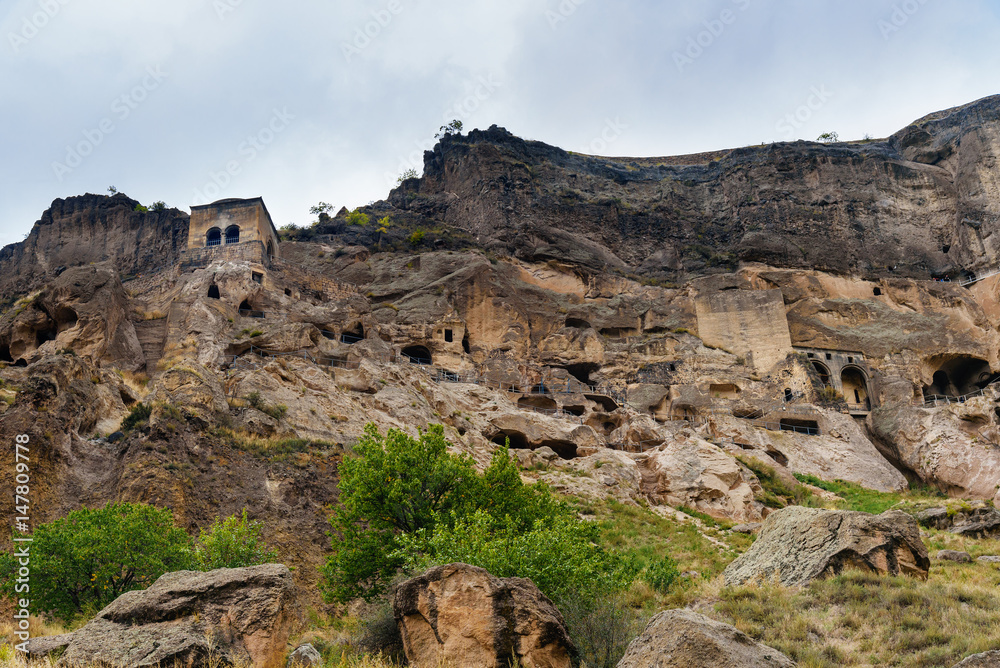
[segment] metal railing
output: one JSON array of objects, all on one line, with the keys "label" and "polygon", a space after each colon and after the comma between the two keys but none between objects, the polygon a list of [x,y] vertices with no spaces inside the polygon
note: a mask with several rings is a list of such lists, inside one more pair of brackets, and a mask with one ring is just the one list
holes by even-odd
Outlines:
[{"label": "metal railing", "polygon": [[206,247],[222,246],[222,240],[223,239],[219,238],[217,239],[211,239],[207,240],[206,245]]},{"label": "metal railing", "polygon": [[783,424],[779,422],[760,422],[753,425],[754,427],[761,428],[771,431],[785,431],[803,434],[805,435],[816,436],[821,434],[819,427],[811,427]]},{"label": "metal railing", "polygon": [[960,286],[966,287],[975,283],[1000,274],[1000,269],[993,269],[984,274],[980,275],[974,274],[970,277],[963,279],[959,282]]},{"label": "metal railing", "polygon": [[986,390],[1000,384],[1000,378],[990,383],[977,391],[956,397],[941,395],[931,395],[925,398],[921,401],[914,402],[914,405],[921,405],[928,408],[945,405],[965,403],[969,399],[985,396]]}]

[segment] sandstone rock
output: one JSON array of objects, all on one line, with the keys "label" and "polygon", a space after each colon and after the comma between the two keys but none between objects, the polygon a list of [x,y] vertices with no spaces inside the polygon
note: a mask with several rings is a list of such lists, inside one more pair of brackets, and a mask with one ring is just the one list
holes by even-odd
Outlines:
[{"label": "sandstone rock", "polygon": [[191,666],[208,666],[210,654],[224,662],[247,661],[260,668],[284,668],[285,646],[297,616],[295,590],[289,570],[279,563],[260,566],[204,572],[182,571],[165,574],[146,590],[127,592],[106,607],[89,623],[74,633],[58,665],[73,666],[102,662],[114,665],[145,666],[173,665],[174,660]]},{"label": "sandstone rock", "polygon": [[199,417],[204,424],[211,424],[215,415],[222,413],[228,413],[229,409],[222,386],[215,371],[193,364],[186,364],[167,370],[150,384],[152,389],[149,399],[150,403],[161,402],[185,409]]},{"label": "sandstone rock", "polygon": [[968,657],[952,668],[1000,668],[1000,651],[991,651],[984,653],[975,655]]},{"label": "sandstone rock", "polygon": [[294,668],[298,667],[305,668],[315,666],[319,666],[323,663],[321,655],[312,644],[307,643],[299,646],[290,654],[287,664],[287,668]]},{"label": "sandstone rock", "polygon": [[1000,564],[1000,556],[994,555],[985,555],[980,557],[976,560],[981,563],[985,563]]},{"label": "sandstone rock", "polygon": [[759,492],[759,482],[743,469],[731,455],[690,432],[664,444],[637,462],[643,477],[642,489],[654,502],[674,506],[684,505],[716,517],[745,522],[760,521],[762,506],[755,501],[755,483]]},{"label": "sandstone rock", "polygon": [[793,506],[773,512],[768,516],[754,545],[727,567],[724,573],[727,586],[740,585],[758,580],[777,580],[787,586],[804,585],[815,579],[838,574],[846,568],[858,568],[883,574],[902,574],[925,579],[930,565],[927,550],[920,538],[917,523],[912,517],[900,511],[888,511],[877,516],[859,512],[824,510]]},{"label": "sandstone rock", "polygon": [[731,531],[744,534],[754,534],[760,531],[762,524],[754,522],[756,523],[749,523],[739,524],[732,527]]},{"label": "sandstone rock", "polygon": [[406,656],[410,664],[418,668],[432,668],[443,662],[464,666],[504,667],[514,657],[526,668],[569,668],[575,650],[559,612],[545,596],[528,580],[520,578],[496,578],[483,569],[463,564],[450,564],[432,569],[399,585],[394,595],[393,610],[402,635]]},{"label": "sandstone rock", "polygon": [[796,664],[777,650],[756,642],[732,626],[715,621],[692,611],[679,609],[661,612],[652,619],[641,634],[630,644],[624,656],[618,664],[618,668],[792,668]]},{"label": "sandstone rock", "polygon": [[972,557],[966,552],[962,551],[946,550],[939,550],[936,555],[936,559],[951,561],[961,563],[972,563],[973,561]]}]

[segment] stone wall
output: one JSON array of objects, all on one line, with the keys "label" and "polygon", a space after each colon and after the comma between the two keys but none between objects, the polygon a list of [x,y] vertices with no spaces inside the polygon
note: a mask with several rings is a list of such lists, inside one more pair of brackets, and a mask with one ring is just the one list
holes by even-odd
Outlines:
[{"label": "stone wall", "polygon": [[264,244],[260,241],[255,240],[221,246],[186,248],[181,254],[180,266],[181,272],[207,266],[214,262],[237,261],[248,261],[268,266],[269,262]]},{"label": "stone wall", "polygon": [[222,243],[224,246],[226,229],[234,225],[240,228],[239,242],[260,241],[266,250],[270,246],[272,256],[278,254],[278,239],[270,216],[261,198],[246,200],[223,200],[208,205],[192,206],[188,239],[188,249],[203,248],[207,246],[207,234],[213,228],[218,228],[222,235]]},{"label": "stone wall", "polygon": [[746,290],[727,290],[697,297],[695,303],[700,337],[706,345],[727,350],[738,355],[747,356],[748,360],[759,372],[766,372],[793,352],[781,290],[750,291]]}]

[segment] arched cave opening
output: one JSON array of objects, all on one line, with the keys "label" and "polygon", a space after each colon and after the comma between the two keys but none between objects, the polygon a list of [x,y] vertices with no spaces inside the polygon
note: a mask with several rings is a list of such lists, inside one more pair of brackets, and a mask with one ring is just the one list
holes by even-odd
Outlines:
[{"label": "arched cave opening", "polygon": [[498,433],[491,438],[492,443],[512,449],[531,449],[525,435],[519,432],[510,430],[505,430]]},{"label": "arched cave opening", "polygon": [[978,358],[963,356],[959,356],[939,364],[937,369],[932,376],[932,384],[924,387],[924,396],[938,395],[954,397],[972,393],[986,386],[997,377],[992,371],[988,362]]},{"label": "arched cave opening", "polygon": [[786,402],[790,402],[793,400],[794,396],[792,390],[789,388],[785,388],[784,391],[784,401]]},{"label": "arched cave opening", "polygon": [[10,348],[8,344],[0,344],[0,362],[10,363],[14,362],[10,352]]},{"label": "arched cave opening", "polygon": [[570,375],[584,385],[591,387],[594,385],[591,375],[599,371],[601,367],[595,363],[581,363],[568,365],[563,367]]},{"label": "arched cave opening", "polygon": [[75,310],[69,307],[62,306],[56,309],[55,316],[56,325],[58,333],[71,329],[77,325],[78,321],[78,315]]},{"label": "arched cave opening", "polygon": [[338,340],[339,338],[337,334],[331,331],[325,329],[317,325],[317,327],[320,331],[320,334],[325,338],[331,340]]},{"label": "arched cave opening", "polygon": [[560,440],[545,440],[540,443],[538,447],[550,447],[562,460],[569,460],[574,459],[578,456],[576,444],[570,441]]},{"label": "arched cave opening", "polygon": [[882,295],[882,291],[880,287],[875,287],[873,290],[873,295],[876,296],[880,296]]},{"label": "arched cave opening", "polygon": [[841,382],[843,389],[843,394],[848,403],[864,406],[865,408],[870,409],[870,404],[867,379],[865,375],[860,369],[853,367],[846,367],[841,374]]},{"label": "arched cave opening", "polygon": [[574,405],[570,406],[563,406],[563,410],[577,417],[581,417],[585,414],[586,410],[585,406]]},{"label": "arched cave opening", "polygon": [[547,396],[537,395],[520,397],[517,403],[520,408],[537,409],[548,411],[554,411],[558,409],[558,405],[555,400]]},{"label": "arched cave opening", "polygon": [[352,345],[364,340],[365,336],[365,332],[363,327],[359,322],[354,328],[345,331],[341,333],[340,341],[345,344]]},{"label": "arched cave opening", "polygon": [[569,328],[575,328],[583,330],[591,328],[591,324],[587,321],[582,319],[576,318],[567,318],[565,322],[565,326]]},{"label": "arched cave opening", "polygon": [[605,412],[612,413],[620,408],[618,403],[610,397],[605,395],[591,394],[584,394],[585,398],[600,406]]},{"label": "arched cave opening", "polygon": [[269,261],[274,258],[274,246],[272,241],[268,240],[266,247],[266,251],[267,257]]},{"label": "arched cave opening", "polygon": [[776,463],[783,467],[787,467],[789,462],[788,458],[782,453],[776,450],[766,450],[765,453]]},{"label": "arched cave opening", "polygon": [[239,310],[241,314],[245,311],[252,311],[253,309],[252,305],[250,304],[248,300],[243,300],[239,306]]},{"label": "arched cave opening", "polygon": [[831,374],[829,368],[825,365],[817,361],[813,361],[812,365],[818,376],[824,388],[826,387],[830,387],[831,383]]},{"label": "arched cave opening", "polygon": [[411,364],[428,365],[432,364],[432,357],[431,353],[427,347],[420,345],[404,347],[401,352],[403,356],[407,358]]},{"label": "arched cave opening", "polygon": [[209,288],[207,295],[208,298],[213,299],[221,299],[220,291],[217,285],[212,284]]},{"label": "arched cave opening", "polygon": [[709,393],[713,398],[736,399],[741,391],[739,386],[729,383],[731,384],[711,384],[709,388]]},{"label": "arched cave opening", "polygon": [[292,290],[289,288],[285,288],[284,290],[284,294],[287,296],[292,296]]},{"label": "arched cave opening", "polygon": [[37,347],[40,346],[47,342],[56,340],[57,335],[57,331],[53,329],[44,329],[35,331]]},{"label": "arched cave opening", "polygon": [[16,367],[27,367],[28,365],[27,361],[25,359],[21,358],[14,363],[15,368]]},{"label": "arched cave opening", "polygon": [[468,331],[466,331],[463,337],[462,342],[463,351],[467,354],[470,354],[471,352],[470,340]]}]

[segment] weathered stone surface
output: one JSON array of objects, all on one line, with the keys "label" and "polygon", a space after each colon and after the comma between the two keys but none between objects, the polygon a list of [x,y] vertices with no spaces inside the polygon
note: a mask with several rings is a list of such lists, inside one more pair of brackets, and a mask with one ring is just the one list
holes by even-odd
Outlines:
[{"label": "weathered stone surface", "polygon": [[983,563],[1000,564],[1000,556],[994,555],[986,555],[980,556],[977,560],[978,562]]},{"label": "weathered stone surface", "polygon": [[399,585],[394,595],[393,611],[401,632],[407,659],[415,668],[434,668],[442,662],[463,666],[504,667],[514,657],[526,668],[568,668],[575,653],[560,613],[530,580],[519,578],[496,578],[483,569],[463,564],[450,564],[432,569]]},{"label": "weathered stone surface", "polygon": [[321,665],[322,659],[321,655],[312,644],[307,643],[299,646],[290,654],[287,664],[287,668],[304,668]]},{"label": "weathered stone surface", "polygon": [[962,551],[946,550],[939,550],[936,555],[936,559],[951,561],[959,563],[972,563],[973,561],[972,557],[966,552]]},{"label": "weathered stone surface", "polygon": [[815,579],[837,574],[846,568],[855,568],[885,574],[902,574],[926,579],[930,565],[927,550],[920,538],[918,525],[912,517],[900,511],[888,511],[879,515],[856,512],[815,509],[793,506],[773,512],[766,519],[754,545],[728,566],[724,573],[727,585],[739,585],[759,580],[776,580],[787,586],[804,585]]},{"label": "weathered stone surface", "polygon": [[286,644],[298,614],[292,578],[288,568],[278,563],[260,566],[204,572],[182,571],[165,574],[146,590],[125,593],[105,608],[89,623],[74,633],[58,665],[70,667],[99,662],[140,667],[145,666],[173,665],[174,661],[197,667],[210,665],[210,655],[223,662],[249,661],[256,668],[284,668]]},{"label": "weathered stone surface", "polygon": [[952,668],[1000,668],[1000,651],[991,651],[984,653],[975,655],[968,657]]},{"label": "weathered stone surface", "polygon": [[641,634],[631,643],[617,668],[792,668],[797,664],[780,652],[757,642],[735,628],[689,610],[677,610],[662,611],[652,619]]}]

